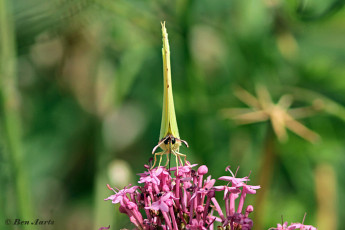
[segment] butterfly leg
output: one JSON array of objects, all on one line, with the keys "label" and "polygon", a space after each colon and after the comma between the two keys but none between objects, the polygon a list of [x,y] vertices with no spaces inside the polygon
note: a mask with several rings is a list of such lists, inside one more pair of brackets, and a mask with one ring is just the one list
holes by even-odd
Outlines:
[{"label": "butterfly leg", "polygon": [[159,168],[161,164],[163,156],[165,153],[166,152],[160,152],[160,159],[158,167]]},{"label": "butterfly leg", "polygon": [[166,161],[165,167],[167,167],[169,163],[170,159],[169,161],[169,154],[166,154],[167,158],[167,163]]},{"label": "butterfly leg", "polygon": [[157,160],[157,156],[158,154],[161,158],[160,159],[159,166],[158,166],[159,168],[162,158],[162,154],[163,156],[164,152],[157,152],[159,153],[155,153],[154,158],[154,163],[150,169],[151,171],[153,169],[156,164]]},{"label": "butterfly leg", "polygon": [[156,160],[157,155],[155,152],[154,157],[154,162],[150,169],[151,171],[153,169],[156,163],[157,159]]},{"label": "butterfly leg", "polygon": [[186,155],[178,152],[174,153],[180,158],[181,157],[183,157],[186,164],[189,165],[191,165],[187,162],[186,157]]},{"label": "butterfly leg", "polygon": [[184,166],[182,161],[180,155],[176,154],[176,158],[178,158],[178,160],[182,167],[183,166]]},{"label": "butterfly leg", "polygon": [[176,152],[177,151],[173,151],[171,152],[175,155],[176,163],[176,169],[177,171],[176,172],[178,176],[178,168],[180,165],[183,166],[183,162],[182,162],[180,157],[180,153]]},{"label": "butterfly leg", "polygon": [[176,175],[180,175],[178,173],[178,168],[179,166],[178,161],[178,157],[175,152],[173,152],[175,156],[176,162],[176,168],[177,172],[176,170]]},{"label": "butterfly leg", "polygon": [[178,156],[179,162],[180,162],[182,166],[184,166],[183,161],[182,161],[180,156]]}]

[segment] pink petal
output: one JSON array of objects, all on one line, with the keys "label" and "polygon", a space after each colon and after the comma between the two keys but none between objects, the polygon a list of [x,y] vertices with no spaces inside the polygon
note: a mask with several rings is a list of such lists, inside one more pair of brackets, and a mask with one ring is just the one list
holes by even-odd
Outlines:
[{"label": "pink petal", "polygon": [[158,200],[157,202],[153,202],[151,206],[149,207],[144,207],[147,209],[159,210],[160,209],[160,205]]},{"label": "pink petal", "polygon": [[220,191],[225,190],[226,186],[215,186],[213,187],[216,191]]},{"label": "pink petal", "polygon": [[163,202],[162,202],[160,206],[160,210],[166,212],[170,211],[169,210],[169,209],[168,205]]},{"label": "pink petal", "polygon": [[153,173],[158,176],[159,175],[162,173],[163,169],[164,168],[160,167]]},{"label": "pink petal", "polygon": [[216,181],[215,179],[211,179],[211,180],[207,182],[204,186],[204,188],[210,189],[211,188],[212,188]]},{"label": "pink petal", "polygon": [[103,200],[112,200],[116,198],[116,194],[114,194],[105,199]]},{"label": "pink petal", "polygon": [[245,181],[249,181],[249,179],[247,177],[243,178],[237,178],[230,176],[223,176],[217,179],[219,180],[232,181],[236,181],[240,182]]}]

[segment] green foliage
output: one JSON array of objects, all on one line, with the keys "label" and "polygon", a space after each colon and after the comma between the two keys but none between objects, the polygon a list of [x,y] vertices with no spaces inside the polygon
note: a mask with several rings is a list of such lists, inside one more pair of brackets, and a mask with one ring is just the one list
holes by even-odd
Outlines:
[{"label": "green foliage", "polygon": [[[18,203],[19,189],[15,163],[8,159],[14,154],[7,146],[12,144],[23,152],[22,164],[25,169],[27,191],[31,192],[35,218],[52,219],[56,221],[52,229],[93,229],[111,224],[111,229],[130,228],[110,203],[102,202],[108,194],[106,183],[120,187],[137,181],[135,174],[143,171],[143,164],[148,162],[152,149],[158,142],[163,91],[160,22],[165,20],[169,33],[175,107],[180,136],[189,143],[190,149],[182,147],[180,151],[187,154],[189,162],[207,164],[214,177],[222,176],[225,166],[240,167],[239,173],[243,176],[251,172],[252,185],[258,183],[268,122],[238,127],[234,121],[225,119],[220,112],[224,108],[246,107],[234,95],[233,87],[240,86],[254,94],[257,84],[266,85],[275,102],[287,92],[294,97],[293,107],[310,106],[319,108],[313,116],[300,121],[321,136],[321,141],[313,145],[290,132],[287,143],[274,142],[276,159],[265,205],[265,214],[260,214],[266,229],[280,222],[282,214],[286,221],[299,222],[307,211],[306,223],[323,226],[318,216],[324,213],[324,203],[330,201],[333,227],[345,218],[344,182],[345,144],[343,140],[345,92],[345,34],[343,1],[285,1],[277,0],[255,1],[230,1],[180,0],[176,1],[100,0],[30,0],[0,0],[10,6],[0,12],[0,18],[15,35],[0,33],[0,40],[9,39],[16,53],[13,76],[9,79],[14,82],[19,97],[18,110],[11,119],[17,123],[9,126],[3,118],[9,115],[6,101],[14,98],[2,98],[0,114],[1,120],[0,176],[2,186],[0,211],[4,200],[10,200],[13,205],[0,214],[2,219],[20,217]],[[322,198],[320,184],[330,186],[326,189],[333,197]],[[9,77],[0,72],[2,96],[8,88],[2,80]],[[318,178],[319,168],[334,185]],[[4,14],[9,15],[14,21],[4,21]],[[9,137],[8,129],[15,133],[15,137]],[[1,60],[7,59],[6,52],[2,52]]]}]

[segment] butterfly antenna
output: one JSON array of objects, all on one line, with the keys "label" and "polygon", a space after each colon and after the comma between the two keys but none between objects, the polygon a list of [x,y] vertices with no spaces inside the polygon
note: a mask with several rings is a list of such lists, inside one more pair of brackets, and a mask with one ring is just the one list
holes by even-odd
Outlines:
[{"label": "butterfly antenna", "polygon": [[[168,170],[171,177],[170,165],[171,167],[170,163],[171,165],[171,142],[169,145],[170,150],[169,151],[169,165],[168,168],[169,166]],[[177,165],[177,167],[178,167],[178,166]]]},{"label": "butterfly antenna", "polygon": [[171,163],[171,153],[169,153],[169,164],[168,168],[169,166],[168,170],[171,176],[170,166],[171,167],[170,165]]}]

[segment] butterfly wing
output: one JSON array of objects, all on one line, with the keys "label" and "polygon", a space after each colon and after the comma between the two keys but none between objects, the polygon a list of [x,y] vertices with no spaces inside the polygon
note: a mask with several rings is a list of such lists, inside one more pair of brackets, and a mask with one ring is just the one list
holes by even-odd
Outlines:
[{"label": "butterfly wing", "polygon": [[179,134],[178,129],[175,112],[173,96],[171,78],[170,54],[170,50],[168,40],[168,35],[165,27],[165,23],[162,23],[163,49],[162,47],[163,65],[163,75],[164,85],[163,98],[162,119],[160,135],[160,140],[168,135],[171,135],[179,139]]}]

